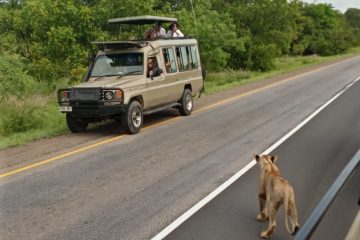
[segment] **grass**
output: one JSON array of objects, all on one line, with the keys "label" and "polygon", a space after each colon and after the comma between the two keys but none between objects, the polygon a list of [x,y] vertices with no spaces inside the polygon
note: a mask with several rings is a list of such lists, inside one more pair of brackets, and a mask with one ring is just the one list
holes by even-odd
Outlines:
[{"label": "grass", "polygon": [[64,120],[64,116],[58,111],[58,106],[54,99],[50,99],[54,96],[43,97],[42,103],[39,103],[36,97],[30,101],[17,100],[15,104],[13,99],[0,103],[0,107],[3,114],[0,115],[0,150],[8,147],[22,145],[35,139],[47,138],[50,137],[63,134],[69,131]]},{"label": "grass", "polygon": [[[0,102],[0,107],[1,111],[0,118],[0,149],[7,148],[13,146],[19,146],[36,139],[53,137],[54,136],[64,134],[69,132],[66,125],[64,115],[60,113],[54,95],[45,96],[41,95],[33,95],[19,100],[18,98],[9,98],[4,101]],[[206,95],[208,95],[248,83],[258,81],[269,77],[303,68],[307,66],[323,63],[350,56],[360,54],[360,48],[353,48],[348,53],[334,56],[324,57],[315,56],[295,57],[286,56],[275,60],[275,69],[271,71],[267,72],[233,71],[226,71],[208,74],[205,84],[206,91]]]},{"label": "grass", "polygon": [[275,66],[274,70],[266,72],[244,71],[234,71],[230,70],[221,72],[213,73],[209,73],[205,82],[206,95],[210,95],[219,92],[238,86],[257,81],[281,74],[289,72],[309,66],[332,61],[338,59],[352,56],[360,54],[360,48],[353,48],[346,53],[333,56],[321,57],[316,55],[308,56],[286,56],[279,58],[275,60]]}]

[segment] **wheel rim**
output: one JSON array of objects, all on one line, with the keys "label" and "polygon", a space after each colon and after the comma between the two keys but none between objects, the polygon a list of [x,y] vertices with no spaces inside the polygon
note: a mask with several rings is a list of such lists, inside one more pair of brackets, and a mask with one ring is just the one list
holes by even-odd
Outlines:
[{"label": "wheel rim", "polygon": [[187,95],[185,101],[186,99],[186,108],[189,112],[192,108],[193,104],[191,95]]},{"label": "wheel rim", "polygon": [[134,127],[138,128],[139,127],[141,126],[142,119],[141,115],[142,117],[141,111],[137,108],[135,108],[132,113],[132,120]]}]

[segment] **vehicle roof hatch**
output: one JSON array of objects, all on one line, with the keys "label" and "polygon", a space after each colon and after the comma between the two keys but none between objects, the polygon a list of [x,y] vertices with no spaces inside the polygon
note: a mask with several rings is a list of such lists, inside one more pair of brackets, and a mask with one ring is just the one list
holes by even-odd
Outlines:
[{"label": "vehicle roof hatch", "polygon": [[127,17],[110,19],[109,18],[108,23],[115,24],[129,24],[140,25],[151,24],[160,23],[177,22],[177,18],[173,18],[156,16],[144,15],[145,16],[141,16]]},{"label": "vehicle roof hatch", "polygon": [[147,46],[148,44],[147,42],[143,42],[125,41],[110,41],[108,42],[91,42],[91,44],[97,45],[97,46],[100,50],[113,49],[122,49],[137,48],[141,48]]}]

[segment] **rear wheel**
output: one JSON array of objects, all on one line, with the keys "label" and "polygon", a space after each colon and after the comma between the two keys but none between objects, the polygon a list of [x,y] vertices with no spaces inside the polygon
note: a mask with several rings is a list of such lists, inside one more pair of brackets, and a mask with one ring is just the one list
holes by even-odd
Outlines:
[{"label": "rear wheel", "polygon": [[193,107],[193,100],[191,92],[191,90],[186,88],[184,91],[182,96],[179,102],[181,104],[179,108],[179,111],[181,115],[186,116],[191,115],[191,114]]},{"label": "rear wheel", "polygon": [[76,118],[74,117],[69,113],[66,114],[66,119],[67,125],[71,132],[77,133],[78,132],[82,132],[86,130],[88,125],[88,122],[82,121],[82,119],[80,118]]},{"label": "rear wheel", "polygon": [[135,134],[139,132],[143,124],[143,113],[141,104],[137,101],[135,100],[129,103],[128,109],[123,115],[121,119],[122,125],[125,131],[130,134]]}]

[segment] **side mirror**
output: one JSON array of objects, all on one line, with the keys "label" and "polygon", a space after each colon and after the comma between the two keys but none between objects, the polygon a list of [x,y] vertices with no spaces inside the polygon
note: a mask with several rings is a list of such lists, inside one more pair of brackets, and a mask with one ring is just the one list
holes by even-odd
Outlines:
[{"label": "side mirror", "polygon": [[93,66],[96,56],[97,55],[93,53],[88,55],[88,59],[89,65],[86,73],[83,79],[84,82],[88,81],[90,74],[90,73],[92,70]]},{"label": "side mirror", "polygon": [[152,71],[152,75],[150,72],[150,76],[153,81],[154,76],[155,77],[156,77],[160,76],[163,72],[164,71],[160,68],[156,68]]},{"label": "side mirror", "polygon": [[94,62],[96,55],[97,54],[92,53],[88,55],[88,61],[90,65]]},{"label": "side mirror", "polygon": [[160,68],[155,68],[154,71],[154,76],[160,76],[163,72],[164,71]]}]

